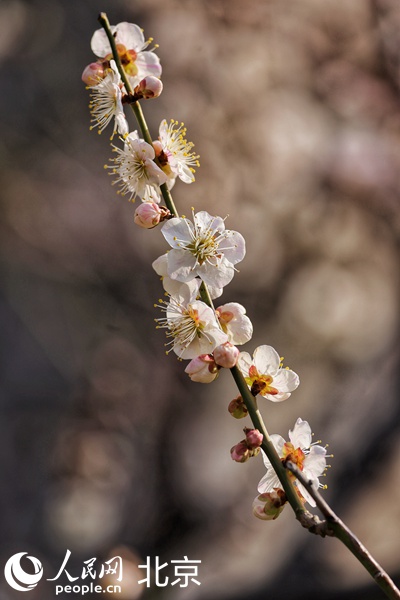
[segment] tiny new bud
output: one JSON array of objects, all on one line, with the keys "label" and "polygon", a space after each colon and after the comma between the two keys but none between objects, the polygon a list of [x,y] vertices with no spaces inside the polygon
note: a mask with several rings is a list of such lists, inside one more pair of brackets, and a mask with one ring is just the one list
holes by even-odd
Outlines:
[{"label": "tiny new bud", "polygon": [[95,62],[86,66],[82,74],[82,80],[87,86],[92,87],[98,85],[104,77],[104,68],[102,64],[97,62]]},{"label": "tiny new bud", "polygon": [[228,406],[228,410],[229,412],[234,418],[238,419],[246,417],[248,413],[248,411],[246,406],[241,395],[239,395],[239,396],[231,401]]},{"label": "tiny new bud", "polygon": [[249,448],[254,449],[259,448],[261,445],[263,438],[263,434],[257,429],[251,429],[245,428],[244,430],[246,437],[246,441]]},{"label": "tiny new bud", "polygon": [[272,492],[259,495],[253,502],[253,515],[262,520],[275,520],[281,513],[287,501],[285,492],[281,489],[274,489]]},{"label": "tiny new bud", "polygon": [[189,376],[192,381],[204,383],[210,383],[217,377],[218,373],[218,368],[212,356],[211,355],[205,354],[206,355],[201,355],[191,360],[185,369],[185,371]]},{"label": "tiny new bud", "polygon": [[135,93],[145,99],[155,98],[159,96],[163,89],[163,85],[161,80],[154,76],[149,75],[144,78],[138,85],[135,89]]},{"label": "tiny new bud", "polygon": [[135,224],[143,228],[152,228],[159,224],[160,221],[163,214],[163,212],[159,206],[155,203],[151,202],[144,202],[138,206],[135,212],[134,219]]},{"label": "tiny new bud", "polygon": [[251,457],[251,452],[248,447],[245,440],[241,441],[230,449],[232,460],[242,463],[247,461]]},{"label": "tiny new bud", "polygon": [[238,348],[229,342],[227,342],[221,345],[220,345],[215,348],[213,353],[215,361],[219,366],[226,368],[231,368],[235,366],[237,362],[240,353],[239,352]]}]

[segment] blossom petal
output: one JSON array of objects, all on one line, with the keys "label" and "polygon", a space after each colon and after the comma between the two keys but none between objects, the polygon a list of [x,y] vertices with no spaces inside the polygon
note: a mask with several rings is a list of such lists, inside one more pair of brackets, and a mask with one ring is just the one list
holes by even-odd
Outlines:
[{"label": "blossom petal", "polygon": [[210,215],[207,211],[201,211],[196,213],[194,218],[197,227],[203,231],[209,230],[216,233],[217,232],[221,233],[221,232],[225,231],[225,225],[224,221],[221,217],[215,216]]},{"label": "blossom petal", "polygon": [[296,485],[299,491],[308,504],[310,504],[311,508],[316,506],[316,502],[304,486],[297,480]]},{"label": "blossom petal", "polygon": [[289,369],[283,368],[285,369],[279,369],[277,373],[273,378],[273,386],[280,390],[279,391],[284,393],[289,392],[293,392],[299,386],[300,382],[298,375],[293,371]]},{"label": "blossom petal", "polygon": [[197,267],[196,271],[199,277],[207,284],[215,287],[222,288],[228,284],[233,279],[234,271],[232,264],[223,257],[218,263],[218,265],[212,264],[205,262]]},{"label": "blossom petal", "polygon": [[196,261],[194,256],[188,252],[182,249],[174,249],[174,248],[168,252],[168,274],[171,278],[181,282],[187,282],[195,278],[196,274],[194,270],[195,263]]},{"label": "blossom petal", "polygon": [[139,53],[135,62],[139,70],[139,75],[142,80],[146,75],[151,75],[160,78],[162,71],[162,69],[159,58],[154,52],[144,51]]},{"label": "blossom petal", "polygon": [[116,39],[116,43],[123,44],[127,50],[133,49],[137,52],[140,52],[145,44],[144,36],[142,30],[138,25],[126,22],[120,22],[115,28],[117,32]]},{"label": "blossom petal", "polygon": [[254,363],[257,369],[260,374],[268,374],[274,376],[277,372],[279,368],[280,362],[280,358],[278,354],[274,348],[268,345],[262,345],[255,349],[253,356]]},{"label": "blossom petal", "polygon": [[281,488],[281,484],[274,470],[271,467],[267,472],[262,478],[259,483],[257,489],[260,494],[265,493],[272,492],[274,488]]},{"label": "blossom petal", "polygon": [[226,231],[226,237],[219,244],[219,249],[223,251],[225,256],[232,264],[236,264],[241,261],[242,261],[246,253],[245,239],[239,232],[233,231]]},{"label": "blossom petal", "polygon": [[238,360],[237,365],[240,369],[244,377],[248,377],[249,375],[249,370],[252,365],[252,359],[249,353],[247,352],[240,352]]},{"label": "blossom petal", "polygon": [[[104,29],[101,28],[95,31],[92,37],[91,42],[91,48],[93,52],[97,57],[102,58],[108,55],[111,51],[111,47]],[[116,30],[116,26],[111,26],[111,32],[114,34]]]},{"label": "blossom petal", "polygon": [[[166,222],[162,227],[161,231],[168,244],[173,248],[182,248],[182,246],[188,244],[193,241],[193,226],[191,222],[186,219],[175,217]],[[195,263],[194,256],[193,259]]]},{"label": "blossom petal", "polygon": [[[284,439],[281,435],[277,434],[272,434],[271,436],[270,434],[270,439],[274,446],[279,456],[282,457],[283,455],[283,447],[285,443]],[[272,466],[267,456],[264,451],[263,449],[262,452],[261,452],[264,464],[267,469],[271,468],[272,470]]]},{"label": "blossom petal", "polygon": [[289,438],[291,442],[294,446],[296,448],[306,449],[310,448],[312,440],[312,433],[311,428],[308,422],[298,418],[293,429],[289,431]]},{"label": "blossom petal", "polygon": [[260,395],[269,400],[276,403],[281,402],[287,399],[291,396],[291,393],[280,393],[272,395],[273,394],[263,393],[261,391]]},{"label": "blossom petal", "polygon": [[304,472],[312,479],[316,479],[322,475],[326,468],[326,450],[323,446],[315,445],[311,447],[309,454],[306,457],[304,461]]}]

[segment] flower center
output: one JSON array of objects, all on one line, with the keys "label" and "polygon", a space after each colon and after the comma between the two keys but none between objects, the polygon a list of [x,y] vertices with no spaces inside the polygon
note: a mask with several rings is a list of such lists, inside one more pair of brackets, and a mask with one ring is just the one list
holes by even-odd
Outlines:
[{"label": "flower center", "polygon": [[290,461],[297,465],[300,470],[303,470],[303,463],[306,456],[304,452],[299,448],[294,448],[294,445],[290,442],[285,442],[283,449],[283,455],[282,460],[286,462],[286,461]]},{"label": "flower center", "polygon": [[249,376],[244,378],[246,382],[251,388],[251,393],[255,396],[259,394],[264,396],[268,394],[275,395],[279,393],[277,389],[272,386],[273,378],[271,375],[260,375],[254,365],[252,365],[249,370]]},{"label": "flower center", "polygon": [[214,235],[209,231],[203,237],[195,239],[194,241],[187,246],[187,249],[196,257],[197,261],[200,265],[211,258],[217,256],[218,244],[216,240]]},{"label": "flower center", "polygon": [[[122,66],[128,75],[132,76],[136,76],[138,73],[138,68],[136,64],[137,54],[135,50],[131,49],[127,50],[123,44],[116,44],[117,51],[121,61]],[[106,56],[106,60],[111,60],[113,57],[112,53]]]}]

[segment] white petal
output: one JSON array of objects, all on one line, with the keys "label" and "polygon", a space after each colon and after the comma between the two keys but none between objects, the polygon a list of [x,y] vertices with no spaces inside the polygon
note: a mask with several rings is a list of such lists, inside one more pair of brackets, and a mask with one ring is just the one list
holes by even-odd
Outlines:
[{"label": "white petal", "polygon": [[[186,219],[174,217],[166,222],[162,227],[161,231],[168,244],[173,248],[181,248],[182,245],[189,244],[193,239],[193,226],[191,222]],[[187,251],[188,255],[189,251]]]},{"label": "white petal", "polygon": [[[106,56],[111,53],[111,47],[104,29],[99,29],[94,32],[91,41],[91,48],[93,52],[97,57],[102,58]],[[110,27],[113,34],[116,29],[115,25]]]},{"label": "white petal", "polygon": [[274,395],[261,393],[262,396],[267,399],[271,401],[276,403],[281,402],[289,398],[292,395],[289,393],[279,393]]},{"label": "white petal", "polygon": [[146,172],[150,182],[155,183],[161,185],[166,182],[168,178],[164,171],[158,167],[154,161],[150,159],[146,159],[145,162],[146,168]]},{"label": "white petal", "polygon": [[306,457],[304,461],[304,471],[310,478],[315,479],[322,475],[326,468],[326,450],[324,447],[317,445],[311,447],[310,452]]},{"label": "white petal", "polygon": [[303,485],[297,480],[296,485],[304,499],[310,504],[310,506],[314,507],[316,506],[316,502]]},{"label": "white petal", "polygon": [[235,302],[229,302],[219,307],[220,312],[227,312],[232,313],[234,319],[235,318],[240,317],[240,316],[245,314],[246,312],[245,308],[240,304]]},{"label": "white petal", "polygon": [[284,393],[289,392],[293,392],[299,385],[300,381],[298,375],[293,371],[289,369],[279,369],[277,373],[273,378],[273,383],[271,384],[279,390],[279,391]]},{"label": "white petal", "polygon": [[116,43],[123,44],[127,50],[132,49],[139,53],[143,47],[145,42],[142,30],[135,24],[130,23],[126,22],[120,22],[115,28],[117,32],[116,39]]},{"label": "white petal", "polygon": [[254,352],[253,359],[254,357],[254,363],[257,369],[260,374],[268,374],[274,376],[278,371],[280,362],[280,358],[278,354],[274,348],[268,345],[260,345]]},{"label": "white petal", "polygon": [[[272,434],[271,436],[270,434],[270,439],[274,446],[279,456],[282,457],[283,453],[283,447],[285,443],[285,441],[283,437],[279,434]],[[262,451],[262,456],[264,464],[267,469],[271,467],[272,468],[271,464],[267,456],[264,451],[263,449]]]},{"label": "white petal", "polygon": [[259,494],[272,492],[274,488],[281,488],[281,484],[274,470],[270,468],[260,481],[258,485],[258,490]]},{"label": "white petal", "polygon": [[159,276],[163,277],[167,276],[167,252],[159,257],[154,261],[153,260],[152,266],[153,268]]},{"label": "white petal", "polygon": [[207,285],[210,285],[215,287],[222,288],[232,280],[235,272],[231,263],[224,258],[222,258],[217,265],[215,265],[205,262],[197,267],[196,268],[196,272]]},{"label": "white petal", "polygon": [[221,217],[215,216],[210,215],[207,211],[201,211],[195,214],[195,222],[197,226],[201,231],[210,230],[213,232],[222,232],[225,230],[225,226],[224,221]]},{"label": "white petal", "polygon": [[118,132],[122,136],[126,135],[129,131],[129,127],[124,113],[122,109],[122,112],[120,112],[116,113],[115,118],[115,128]]},{"label": "white petal", "polygon": [[298,418],[293,429],[294,430],[289,431],[289,438],[295,448],[307,449],[310,448],[311,443],[312,439],[312,433],[311,428],[308,422]]},{"label": "white petal", "polygon": [[242,235],[235,231],[228,231],[226,238],[219,243],[219,249],[222,250],[225,256],[232,264],[236,264],[241,261],[242,261],[246,253],[245,241]]},{"label": "white petal", "polygon": [[141,159],[146,160],[144,159],[149,159],[153,160],[155,157],[155,152],[153,146],[141,139],[132,139],[129,137],[131,143],[130,144],[131,150],[138,155]]},{"label": "white petal", "polygon": [[215,299],[220,297],[221,296],[223,292],[223,288],[221,288],[211,285],[207,285],[208,289],[211,299]]},{"label": "white petal", "polygon": [[180,282],[187,282],[195,278],[196,274],[194,269],[195,261],[195,257],[190,252],[180,249],[173,249],[168,252],[168,276]]},{"label": "white petal", "polygon": [[160,64],[159,58],[154,52],[144,51],[139,53],[135,62],[136,66],[140,69],[138,74],[141,80],[148,75],[151,75],[160,78],[162,72],[162,68]]},{"label": "white petal", "polygon": [[250,340],[252,336],[253,332],[253,327],[251,322],[249,318],[245,315],[240,315],[240,316],[226,325],[230,342],[235,345],[240,345],[244,344]]},{"label": "white petal", "polygon": [[193,172],[188,165],[179,162],[176,168],[178,177],[185,183],[188,184],[192,183],[196,180],[195,179]]},{"label": "white petal", "polygon": [[249,375],[249,370],[253,363],[252,364],[252,359],[249,353],[245,352],[240,352],[238,360],[237,365],[240,369],[244,377],[248,377]]}]

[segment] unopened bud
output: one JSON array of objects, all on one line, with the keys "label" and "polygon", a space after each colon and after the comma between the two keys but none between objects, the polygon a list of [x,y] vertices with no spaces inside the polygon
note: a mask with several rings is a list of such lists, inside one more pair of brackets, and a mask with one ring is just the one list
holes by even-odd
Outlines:
[{"label": "unopened bud", "polygon": [[238,419],[243,418],[247,416],[248,412],[247,408],[241,395],[239,395],[239,396],[231,401],[228,406],[228,410],[231,415],[235,418]]},{"label": "unopened bud", "polygon": [[216,347],[213,353],[215,361],[219,366],[226,368],[231,368],[235,366],[237,362],[239,356],[239,352],[238,348],[229,342],[223,344]]},{"label": "unopened bud", "polygon": [[272,492],[259,495],[253,502],[253,515],[262,520],[275,520],[281,513],[287,501],[285,492],[281,489],[274,489]]},{"label": "unopened bud", "polygon": [[144,202],[138,206],[135,212],[134,218],[134,222],[141,227],[149,229],[154,227],[159,224],[163,213],[162,209],[156,203],[150,202]]},{"label": "unopened bud", "polygon": [[261,445],[263,438],[263,436],[258,429],[253,429],[245,428],[244,430],[246,437],[246,441],[249,448],[254,449],[259,448]]},{"label": "unopened bud", "polygon": [[163,89],[163,85],[161,80],[154,76],[149,75],[144,78],[138,85],[134,90],[135,94],[145,99],[155,98],[159,96]]},{"label": "unopened bud", "polygon": [[87,86],[92,87],[98,85],[104,76],[104,68],[102,64],[97,62],[95,62],[86,66],[82,74],[82,80]]},{"label": "unopened bud", "polygon": [[242,463],[247,461],[251,457],[251,452],[248,447],[245,440],[241,441],[230,449],[232,460]]},{"label": "unopened bud", "polygon": [[210,383],[217,377],[218,373],[218,368],[212,356],[211,355],[205,354],[206,355],[201,355],[191,360],[185,369],[185,371],[189,376],[192,381],[204,383]]}]

